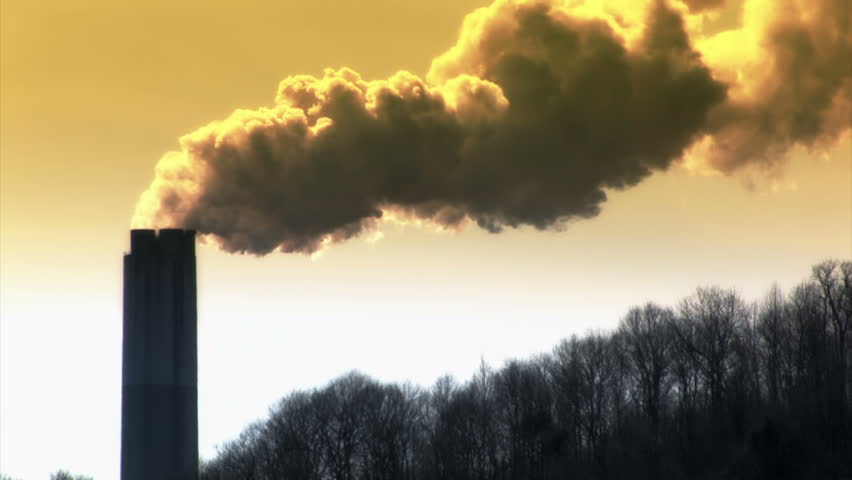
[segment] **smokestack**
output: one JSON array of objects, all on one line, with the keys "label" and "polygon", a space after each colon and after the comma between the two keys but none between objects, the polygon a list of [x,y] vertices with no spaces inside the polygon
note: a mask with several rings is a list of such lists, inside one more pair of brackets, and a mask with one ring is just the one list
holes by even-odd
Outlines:
[{"label": "smokestack", "polygon": [[198,479],[197,401],[197,338],[195,232],[190,230],[162,229],[158,233],[154,230],[131,230],[131,250],[124,257],[124,294],[121,475],[121,480],[177,480]]}]

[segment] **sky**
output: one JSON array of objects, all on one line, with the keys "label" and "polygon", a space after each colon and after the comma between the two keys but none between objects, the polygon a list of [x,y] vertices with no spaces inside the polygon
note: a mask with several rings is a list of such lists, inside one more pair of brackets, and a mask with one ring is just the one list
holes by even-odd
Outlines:
[{"label": "sky", "polygon": [[[241,245],[209,219],[203,198],[184,196],[183,210],[157,212],[211,234],[198,250],[199,326],[199,447],[205,458],[290,391],[317,387],[354,368],[381,380],[430,385],[444,373],[466,380],[483,360],[493,365],[550,350],[560,339],[592,330],[614,328],[628,307],[649,301],[672,305],[702,284],[736,288],[747,299],[759,299],[775,281],[787,290],[808,277],[812,265],[826,258],[852,258],[852,146],[847,122],[825,136],[782,132],[800,142],[773,148],[777,132],[767,133],[765,143],[749,143],[737,136],[755,113],[783,118],[784,90],[751,74],[759,70],[784,75],[782,58],[768,70],[753,62],[765,52],[742,40],[761,28],[760,19],[777,17],[762,0],[751,0],[745,7],[732,0],[723,8],[686,16],[686,27],[713,74],[704,82],[739,82],[727,94],[740,103],[707,105],[706,125],[689,132],[675,154],[620,190],[604,180],[598,214],[585,219],[570,198],[557,197],[569,218],[537,229],[525,212],[512,217],[505,197],[489,196],[494,203],[478,203],[457,192],[441,192],[440,205],[458,209],[474,220],[442,228],[417,205],[399,221],[367,221],[354,237],[340,237],[338,225],[305,236],[314,247],[288,248],[302,253],[232,254],[218,246],[263,245],[266,237]],[[457,42],[465,15],[491,2],[468,0],[399,0],[246,2],[151,2],[127,7],[101,0],[40,1],[2,0],[0,7],[0,411],[0,473],[35,480],[61,468],[103,479],[119,477],[122,255],[129,249],[129,231],[143,192],[150,191],[158,162],[166,152],[178,152],[198,167],[219,157],[187,153],[200,136],[183,137],[238,110],[274,106],[281,79],[300,74],[313,75],[320,86],[326,68],[351,68],[366,81],[379,81],[405,70],[433,86],[436,98],[451,98],[454,73],[486,72],[472,81],[486,86],[501,109],[496,84],[514,101],[508,80],[488,76],[491,61],[466,43],[442,57]],[[722,154],[698,140],[711,137],[755,154],[759,161]],[[256,231],[315,232],[289,221]],[[478,225],[476,216],[496,218],[504,230],[496,235]],[[838,71],[829,65],[812,65],[818,80]],[[345,119],[332,111],[332,132],[346,128]],[[791,99],[793,106],[820,100],[815,96]],[[804,11],[803,17],[817,25],[820,12]],[[516,117],[546,131],[533,115]],[[465,27],[472,45],[479,45],[474,27]],[[447,114],[463,120],[465,106]],[[401,200],[384,208],[412,207]],[[803,78],[804,93],[816,80]],[[851,76],[840,64],[841,82]]]}]

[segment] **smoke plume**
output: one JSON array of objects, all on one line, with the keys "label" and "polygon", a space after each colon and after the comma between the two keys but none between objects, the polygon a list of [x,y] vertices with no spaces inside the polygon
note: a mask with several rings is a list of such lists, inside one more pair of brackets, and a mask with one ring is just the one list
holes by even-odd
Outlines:
[{"label": "smoke plume", "polygon": [[[181,138],[181,151],[167,153],[158,164],[155,179],[137,204],[136,226],[182,226],[213,237],[226,251],[265,254],[274,251],[310,253],[376,228],[382,216],[413,219],[452,230],[471,220],[490,232],[526,225],[541,229],[561,226],[567,220],[597,216],[609,189],[625,189],[701,148],[707,164],[726,173],[751,162],[765,162],[794,145],[812,146],[831,141],[849,126],[852,45],[846,0],[782,1],[788,8],[757,28],[748,22],[756,16],[747,4],[743,26],[708,37],[689,26],[702,9],[722,2],[692,0],[685,3],[645,0],[640,14],[615,7],[619,2],[500,0],[467,16],[457,44],[434,61],[425,80],[403,70],[386,80],[367,81],[350,69],[326,70],[321,78],[301,74],[281,81],[273,107],[239,111]],[[742,66],[725,54],[726,46],[739,35],[759,35],[761,61]]]},{"label": "smoke plume", "polygon": [[684,0],[684,2],[688,7],[691,12],[700,12],[705,10],[719,8],[725,4],[725,0]]},{"label": "smoke plume", "polygon": [[722,57],[716,73],[731,86],[729,100],[714,111],[708,125],[713,147],[708,153],[707,161],[717,169],[728,172],[753,162],[774,164],[783,159],[783,154],[796,144],[811,147],[827,146],[852,125],[852,38],[850,1],[846,0],[797,1],[793,0],[750,1],[752,9],[746,9],[745,28],[718,35],[705,43],[709,56],[727,49],[739,50],[738,58]]}]

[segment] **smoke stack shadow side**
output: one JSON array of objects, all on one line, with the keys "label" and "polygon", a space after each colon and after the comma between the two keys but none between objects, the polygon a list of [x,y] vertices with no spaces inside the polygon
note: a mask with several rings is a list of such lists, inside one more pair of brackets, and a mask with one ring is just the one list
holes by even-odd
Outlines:
[{"label": "smoke stack shadow side", "polygon": [[197,332],[195,231],[163,229],[158,232],[151,230],[131,230],[131,252],[124,257],[124,292],[121,455],[121,480],[196,480],[198,476],[197,372]]}]

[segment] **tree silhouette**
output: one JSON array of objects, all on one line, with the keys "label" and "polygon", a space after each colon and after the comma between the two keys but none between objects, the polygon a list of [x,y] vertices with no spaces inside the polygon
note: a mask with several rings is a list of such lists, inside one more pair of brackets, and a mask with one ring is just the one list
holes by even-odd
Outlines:
[{"label": "tree silhouette", "polygon": [[785,295],[776,284],[759,302],[748,303],[735,291],[712,287],[698,288],[673,309],[650,303],[629,310],[613,333],[595,332],[561,341],[549,354],[508,362],[497,370],[483,363],[470,381],[461,383],[444,376],[426,391],[409,385],[381,384],[360,373],[350,373],[315,391],[291,393],[272,408],[268,420],[251,425],[202,466],[201,479],[387,480],[646,479],[835,479],[852,477],[852,439],[849,402],[852,313],[852,262],[826,261],[814,266],[810,278]]},{"label": "tree silhouette", "polygon": [[50,480],[92,480],[92,477],[85,476],[81,475],[74,475],[67,471],[63,470],[58,471],[50,475]]}]

